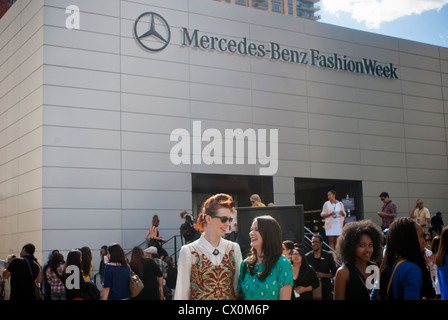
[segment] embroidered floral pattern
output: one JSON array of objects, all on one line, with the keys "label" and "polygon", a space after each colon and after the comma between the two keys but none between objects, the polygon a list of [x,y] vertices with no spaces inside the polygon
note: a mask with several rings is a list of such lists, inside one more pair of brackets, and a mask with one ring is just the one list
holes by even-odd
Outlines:
[{"label": "embroidered floral pattern", "polygon": [[220,265],[215,265],[202,253],[193,248],[191,252],[192,256],[191,279],[191,300],[235,300],[235,295],[233,286],[235,274],[235,264],[234,249],[231,250],[225,254]]}]

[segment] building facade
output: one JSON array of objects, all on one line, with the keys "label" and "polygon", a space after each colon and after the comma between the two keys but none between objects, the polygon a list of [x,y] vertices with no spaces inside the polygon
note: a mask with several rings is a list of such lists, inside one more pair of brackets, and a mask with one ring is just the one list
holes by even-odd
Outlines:
[{"label": "building facade", "polygon": [[321,15],[315,14],[320,10],[320,6],[317,3],[321,0],[213,0],[216,1],[227,3],[259,9],[283,14],[288,15],[300,17],[312,20],[319,20]]},{"label": "building facade", "polygon": [[179,234],[181,209],[197,213],[202,201],[212,193],[225,192],[234,195],[239,206],[248,206],[250,193],[260,193],[263,202],[279,205],[303,204],[308,214],[320,211],[329,189],[336,189],[338,198],[354,198],[353,215],[360,219],[371,219],[379,223],[380,193],[386,190],[398,206],[399,216],[407,216],[419,197],[434,215],[436,211],[447,212],[448,174],[448,49],[434,46],[347,29],[265,11],[207,0],[75,0],[18,0],[0,21],[0,256],[18,252],[27,241],[35,243],[41,262],[53,248],[63,252],[86,245],[93,249],[94,269],[98,267],[99,247],[118,241],[127,250],[142,242],[155,214],[160,216],[160,235],[166,239]]}]

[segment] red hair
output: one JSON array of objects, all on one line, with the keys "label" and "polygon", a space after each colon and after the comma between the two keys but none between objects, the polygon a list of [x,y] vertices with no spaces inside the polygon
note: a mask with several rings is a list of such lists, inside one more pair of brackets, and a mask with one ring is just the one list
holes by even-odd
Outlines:
[{"label": "red hair", "polygon": [[221,193],[216,195],[212,196],[205,201],[202,206],[201,211],[198,217],[197,227],[200,231],[204,231],[206,223],[205,218],[207,215],[216,215],[218,209],[222,208],[226,208],[230,209],[232,213],[235,211],[234,208],[235,206],[233,198],[229,195]]}]

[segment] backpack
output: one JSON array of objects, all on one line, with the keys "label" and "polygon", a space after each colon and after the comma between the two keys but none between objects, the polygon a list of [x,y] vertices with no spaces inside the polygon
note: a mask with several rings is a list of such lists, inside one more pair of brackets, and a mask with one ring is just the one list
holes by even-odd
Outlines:
[{"label": "backpack", "polygon": [[84,300],[99,300],[101,296],[101,294],[95,283],[91,280],[85,282],[85,290],[82,295],[83,295]]},{"label": "backpack", "polygon": [[187,241],[191,240],[194,236],[196,231],[191,223],[187,222],[184,222],[180,227],[180,232],[181,234],[185,239]]}]

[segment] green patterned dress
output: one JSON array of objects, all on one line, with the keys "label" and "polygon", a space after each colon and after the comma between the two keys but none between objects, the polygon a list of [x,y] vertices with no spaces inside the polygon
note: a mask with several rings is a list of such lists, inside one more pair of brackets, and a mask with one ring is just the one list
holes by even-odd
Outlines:
[{"label": "green patterned dress", "polygon": [[271,271],[269,275],[264,281],[260,281],[257,275],[263,271],[264,263],[259,264],[254,266],[254,275],[251,275],[248,271],[243,273],[245,260],[241,264],[240,271],[240,275],[238,287],[238,291],[243,293],[244,300],[279,300],[280,293],[280,289],[287,284],[293,285],[293,277],[292,266],[289,260],[283,256],[281,256]]}]

